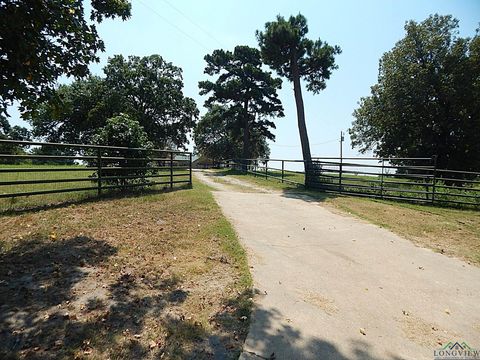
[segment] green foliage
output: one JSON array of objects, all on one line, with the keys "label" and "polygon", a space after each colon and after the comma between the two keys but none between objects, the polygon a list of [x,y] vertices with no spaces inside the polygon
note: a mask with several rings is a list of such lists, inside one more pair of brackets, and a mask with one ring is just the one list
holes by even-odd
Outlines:
[{"label": "green foliage", "polygon": [[299,76],[307,82],[307,89],[317,94],[326,87],[325,81],[330,78],[332,70],[336,69],[335,60],[335,55],[340,54],[342,50],[337,46],[331,46],[327,43],[319,39],[315,41],[306,38],[308,31],[307,20],[303,15],[299,14],[296,16],[292,16],[287,20],[278,14],[276,21],[266,23],[264,32],[258,31],[256,33],[263,59],[273,69],[277,71],[279,75],[287,78],[291,81],[295,80],[293,65],[298,66],[298,70]]},{"label": "green foliage", "polygon": [[[243,156],[248,159],[253,154],[251,146],[253,140],[257,140],[259,136],[264,138],[275,139],[270,129],[275,128],[275,124],[267,118],[277,116],[284,117],[283,108],[277,94],[277,90],[281,88],[281,80],[272,77],[271,73],[263,70],[260,52],[256,49],[246,46],[236,46],[233,52],[222,50],[216,50],[210,55],[206,55],[204,59],[207,63],[205,73],[211,76],[218,75],[215,82],[207,80],[199,82],[200,95],[212,94],[205,102],[205,106],[210,108],[214,105],[222,105],[222,112],[217,108],[212,110],[204,121],[205,125],[212,126],[212,116],[219,123],[228,122],[229,129],[236,133],[232,136],[227,136],[222,142],[235,141],[239,132],[243,133]],[[198,130],[202,132],[202,126]]]},{"label": "green foliage", "polygon": [[106,125],[107,119],[122,113],[139,122],[148,135],[148,139],[157,147],[183,147],[187,141],[186,135],[194,126],[198,113],[194,100],[183,95],[183,85],[181,69],[165,61],[158,55],[143,57],[130,57],[126,60],[122,55],[111,58],[104,70],[106,78],[90,77],[84,80],[78,80],[69,85],[61,85],[57,91],[55,99],[42,103],[29,120],[33,128],[34,135],[55,142],[82,143],[90,143],[97,132]]},{"label": "green foliage", "polygon": [[[200,120],[197,125],[194,132],[194,139],[196,147],[196,151],[200,154],[216,162],[227,159],[237,159],[242,157],[243,153],[243,144],[242,135],[238,128],[238,115],[224,107],[214,104]],[[269,156],[269,149],[266,141],[266,137],[254,130],[251,134],[251,155],[253,158]]]},{"label": "green foliage", "polygon": [[93,143],[99,145],[105,145],[118,147],[139,148],[152,148],[153,144],[148,139],[146,132],[137,120],[131,119],[127,114],[122,114],[111,118],[106,121],[106,125],[93,137]]},{"label": "green foliage", "polygon": [[349,132],[352,140],[352,146],[357,147],[362,152],[373,150],[378,157],[427,157],[438,155],[438,166],[442,168],[480,171],[480,37],[478,33],[472,38],[458,38],[458,21],[451,16],[434,15],[421,22],[410,21],[405,24],[405,37],[397,43],[392,50],[384,54],[380,61],[378,83],[371,88],[371,95],[360,100],[359,108],[354,111],[355,120]]},{"label": "green foliage", "polygon": [[332,70],[336,69],[335,56],[341,52],[339,46],[331,46],[319,39],[315,41],[305,38],[308,32],[307,21],[303,15],[292,16],[287,20],[278,14],[276,21],[265,23],[265,30],[256,32],[263,60],[280,75],[289,79],[294,84],[294,93],[296,102],[299,133],[302,146],[303,159],[307,170],[311,163],[311,155],[305,119],[304,107],[300,80],[305,79],[308,90],[316,94],[326,87],[326,82],[330,77]]},{"label": "green foliage", "polygon": [[0,136],[7,134],[10,131],[11,127],[7,119],[3,117],[0,116]]},{"label": "green foliage", "polygon": [[[103,157],[118,157],[126,159],[108,159],[102,160],[102,183],[106,183],[112,185],[145,184],[148,182],[145,178],[149,172],[147,168],[150,163],[149,157],[151,157],[149,149],[153,149],[153,145],[148,139],[146,132],[137,120],[131,119],[127,114],[122,114],[106,120],[106,124],[93,139],[94,144],[140,149],[141,148],[145,150],[135,150],[111,149],[107,148],[92,152],[92,155],[100,155]],[[123,177],[120,179],[114,179],[110,177]],[[94,176],[99,176],[98,171]],[[117,168],[111,170],[109,167]]]},{"label": "green foliage", "polygon": [[16,125],[12,127],[11,127],[7,134],[6,134],[9,139],[23,141],[31,141],[31,133],[27,128],[20,126]]},{"label": "green foliage", "polygon": [[98,129],[104,126],[107,119],[117,113],[121,110],[119,105],[112,102],[105,82],[102,78],[95,76],[91,76],[84,80],[78,80],[68,85],[61,85],[56,91],[56,96],[52,99],[41,104],[36,111],[28,120],[32,127],[34,136],[44,138],[51,142],[82,143],[87,143],[91,142]]},{"label": "green foliage", "polygon": [[[76,152],[74,149],[62,147],[45,146],[41,146],[32,149],[31,152],[34,155],[64,156],[75,156]],[[74,165],[75,163],[74,158],[66,159],[57,159],[41,158],[39,159],[32,159],[31,163],[35,165]]]},{"label": "green foliage", "polygon": [[[31,140],[31,134],[29,130],[23,127],[17,125],[12,127],[9,123],[7,119],[0,117],[0,140],[3,139],[15,140],[26,141]],[[0,144],[0,154],[14,155],[18,155],[25,154],[25,146],[16,145],[12,144]],[[22,162],[21,160],[17,159],[0,159],[0,164],[18,164]]]},{"label": "green foliage", "polygon": [[[84,11],[84,2],[79,0],[0,0],[0,73],[1,80],[0,91],[0,117],[6,115],[6,107],[15,100],[19,100],[21,111],[32,110],[38,100],[47,98],[51,93],[58,77],[62,75],[81,77],[88,75],[88,64],[99,61],[96,52],[104,50],[104,43],[98,36],[95,24],[86,21]],[[91,0],[90,20],[99,23],[105,18],[120,17],[124,20],[130,17],[131,6],[129,0]]]},{"label": "green foliage", "polygon": [[125,59],[120,54],[110,59],[104,70],[106,77],[106,84],[115,98],[117,104],[123,105],[122,112],[127,113],[141,124],[152,142],[159,147],[164,147],[168,144],[177,147],[184,147],[188,141],[187,134],[194,126],[199,113],[194,100],[183,95],[183,86],[182,69],[164,60],[160,55],[154,55],[143,57],[131,56]]}]

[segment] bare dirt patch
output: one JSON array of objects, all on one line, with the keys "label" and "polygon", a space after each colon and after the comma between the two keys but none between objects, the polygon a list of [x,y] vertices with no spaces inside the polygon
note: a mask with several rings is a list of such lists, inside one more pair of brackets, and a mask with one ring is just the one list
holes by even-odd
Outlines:
[{"label": "bare dirt patch", "polygon": [[429,323],[414,315],[404,312],[404,316],[396,320],[401,323],[405,336],[410,340],[420,345],[434,348],[442,345],[453,339],[459,338],[458,334],[442,329],[438,325],[431,323]]},{"label": "bare dirt patch", "polygon": [[302,293],[301,296],[303,297],[304,301],[313,305],[317,307],[329,315],[333,315],[338,312],[338,308],[336,306],[334,301],[323,296],[319,294],[310,292],[306,292],[308,293]]}]

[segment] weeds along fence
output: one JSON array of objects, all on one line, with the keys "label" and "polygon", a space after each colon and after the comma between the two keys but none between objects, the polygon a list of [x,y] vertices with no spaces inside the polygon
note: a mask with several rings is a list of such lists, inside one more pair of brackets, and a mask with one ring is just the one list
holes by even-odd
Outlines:
[{"label": "weeds along fence", "polygon": [[[76,193],[69,198],[74,198],[97,195],[114,190],[123,191],[149,187],[172,188],[178,185],[192,185],[192,154],[188,152],[154,149],[56,143],[51,143],[5,140],[0,140],[0,207],[19,202],[30,204],[38,203],[40,198],[51,200],[65,198],[65,193]],[[64,194],[55,198],[54,194]]]},{"label": "weeds along fence", "polygon": [[326,192],[367,197],[444,205],[480,207],[480,173],[476,172],[442,169],[436,167],[436,158],[391,158],[345,157],[341,158],[333,157],[315,157],[307,167],[308,171],[305,177],[303,160],[267,159],[240,159],[230,161],[231,166],[254,175],[272,179]]}]

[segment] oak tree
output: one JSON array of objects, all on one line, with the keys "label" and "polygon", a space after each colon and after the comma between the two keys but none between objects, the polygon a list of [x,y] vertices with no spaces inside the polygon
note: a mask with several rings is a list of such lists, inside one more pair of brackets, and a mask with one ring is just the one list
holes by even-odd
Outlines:
[{"label": "oak tree", "polygon": [[408,21],[405,25],[405,37],[396,43],[392,50],[385,53],[380,60],[378,82],[371,87],[371,95],[360,99],[359,107],[353,113],[355,118],[350,133],[353,147],[357,147],[362,152],[372,150],[379,157],[425,157],[438,156],[437,166],[443,168],[476,171],[480,171],[480,37],[478,31],[471,39],[458,36],[458,21],[451,16],[432,15],[422,22]]},{"label": "oak tree", "polygon": [[28,120],[32,126],[34,135],[49,141],[79,143],[90,143],[96,133],[106,125],[107,119],[122,114],[139,123],[147,134],[149,140],[158,148],[170,147],[183,148],[188,141],[187,135],[194,127],[198,114],[198,110],[193,99],[183,95],[183,87],[182,70],[157,55],[143,57],[131,56],[127,59],[120,55],[110,58],[104,70],[106,77],[90,77],[84,80],[79,80],[67,85],[60,86],[56,92],[56,96],[40,105],[37,110]]}]

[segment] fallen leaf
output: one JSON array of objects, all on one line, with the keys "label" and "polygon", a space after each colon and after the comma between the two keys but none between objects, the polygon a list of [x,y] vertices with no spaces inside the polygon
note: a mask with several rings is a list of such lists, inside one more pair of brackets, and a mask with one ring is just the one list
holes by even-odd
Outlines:
[{"label": "fallen leaf", "polygon": [[366,336],[366,332],[365,329],[361,328],[359,330],[361,334]]}]

